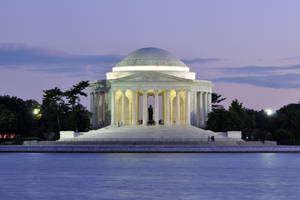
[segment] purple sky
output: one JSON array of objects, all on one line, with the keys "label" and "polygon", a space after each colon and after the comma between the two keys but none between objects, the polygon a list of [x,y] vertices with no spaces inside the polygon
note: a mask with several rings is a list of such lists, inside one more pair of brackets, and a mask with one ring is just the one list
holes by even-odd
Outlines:
[{"label": "purple sky", "polygon": [[[239,99],[247,107],[257,109],[271,108],[276,109],[286,104],[300,102],[300,1],[296,0],[282,1],[253,0],[249,1],[231,0],[221,1],[217,0],[195,1],[156,0],[148,1],[139,0],[119,1],[110,0],[104,1],[97,0],[93,1],[53,0],[49,1],[29,0],[24,1],[2,0],[0,6],[0,95],[8,94],[26,99],[35,99],[41,102],[43,90],[52,88],[56,86],[66,89],[81,80],[103,79],[106,72],[111,71],[112,66],[125,56],[136,49],[147,47],[156,47],[165,49],[175,54],[187,64],[197,74],[197,78],[211,80],[215,83],[214,91],[228,98],[225,104],[227,105],[235,98]],[[83,99],[84,104],[88,105],[88,99]]]}]

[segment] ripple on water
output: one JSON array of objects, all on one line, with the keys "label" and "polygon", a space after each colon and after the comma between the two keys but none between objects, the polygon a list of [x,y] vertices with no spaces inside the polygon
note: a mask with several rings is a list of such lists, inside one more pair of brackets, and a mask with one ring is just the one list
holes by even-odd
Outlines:
[{"label": "ripple on water", "polygon": [[70,154],[30,153],[26,154],[20,153],[0,153],[0,199],[43,199],[47,200],[58,199],[132,199],[231,199],[299,199],[300,193],[300,176],[299,169],[300,157],[296,154],[237,154],[222,153],[214,154],[97,154]]}]

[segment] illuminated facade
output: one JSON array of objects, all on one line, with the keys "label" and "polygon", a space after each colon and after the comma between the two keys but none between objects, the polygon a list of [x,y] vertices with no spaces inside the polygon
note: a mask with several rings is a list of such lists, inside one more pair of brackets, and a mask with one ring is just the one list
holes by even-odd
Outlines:
[{"label": "illuminated facade", "polygon": [[[162,49],[154,48],[142,48],[131,53],[115,66],[113,67],[112,72],[106,73],[106,80],[90,81],[90,109],[92,113],[91,123],[94,128],[99,128],[110,125],[115,126],[146,126],[150,125],[161,126],[178,126],[191,125],[203,128],[207,119],[207,114],[211,111],[212,91],[213,83],[206,80],[195,80],[195,72],[190,72],[188,67],[174,55]],[[153,119],[150,123],[149,116],[149,105],[153,104]]]}]

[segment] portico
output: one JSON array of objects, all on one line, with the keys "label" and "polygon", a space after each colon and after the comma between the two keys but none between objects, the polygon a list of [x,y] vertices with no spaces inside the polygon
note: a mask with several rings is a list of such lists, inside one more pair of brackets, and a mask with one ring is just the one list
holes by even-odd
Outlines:
[{"label": "portico", "polygon": [[[190,92],[185,89],[147,89],[118,89],[112,90],[111,94],[112,103],[111,124],[132,125],[147,125],[148,118],[149,96],[154,96],[154,119],[155,125],[183,125],[190,124],[190,106],[189,102],[190,96]],[[140,108],[142,108],[142,119],[140,119]],[[158,101],[160,97],[161,101]]]}]

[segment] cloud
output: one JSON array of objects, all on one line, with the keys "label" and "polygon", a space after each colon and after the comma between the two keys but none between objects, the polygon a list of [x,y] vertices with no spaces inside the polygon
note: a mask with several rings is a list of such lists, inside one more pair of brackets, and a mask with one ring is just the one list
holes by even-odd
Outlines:
[{"label": "cloud", "polygon": [[300,69],[300,65],[293,65],[291,66],[280,67],[278,66],[251,66],[233,67],[226,67],[214,68],[214,69],[223,71],[224,73],[229,74],[268,74],[266,73],[270,74],[281,71],[286,70],[295,70]]},{"label": "cloud", "polygon": [[211,58],[195,58],[191,59],[182,59],[183,62],[189,64],[199,63],[203,63],[214,62],[222,61],[225,59]]},{"label": "cloud", "polygon": [[294,56],[292,57],[287,57],[280,59],[283,60],[299,60],[300,58],[300,56]]},{"label": "cloud", "polygon": [[[71,54],[46,47],[33,46],[25,44],[15,43],[0,43],[0,69],[20,69],[30,71],[35,71],[55,73],[66,73],[71,74],[74,76],[81,76],[85,74],[90,76],[92,74],[97,75],[103,75],[105,72],[110,71],[112,66],[121,60],[125,56],[119,55],[77,55]],[[198,63],[203,63],[220,61],[222,59],[212,58],[194,58],[192,59],[183,59],[184,62],[189,64]]]},{"label": "cloud", "polygon": [[[20,69],[28,71],[36,71],[49,73],[53,73],[71,76],[78,77],[86,76],[97,79],[104,78],[106,72],[111,71],[111,67],[116,63],[120,61],[124,56],[118,55],[75,55],[45,47],[40,47],[23,44],[8,43],[2,44],[0,42],[0,69]],[[291,70],[300,69],[300,65],[294,65],[292,66],[279,67],[277,66],[251,66],[231,67],[213,68],[221,71],[226,74],[231,76],[229,77],[220,77],[213,80],[215,82],[227,82],[245,84],[249,84],[263,87],[276,88],[300,88],[300,74],[278,74],[275,72],[281,72],[284,70]],[[192,59],[183,59],[184,62],[189,64],[198,63],[216,62],[222,60],[215,58],[196,58]],[[234,75],[245,75],[243,76],[233,76]]]},{"label": "cloud", "polygon": [[55,50],[45,47],[37,47],[24,44],[6,43],[4,44],[0,44],[0,69],[20,69],[41,71],[62,73],[63,72],[81,72],[85,71],[87,66],[93,66],[88,69],[93,70],[93,67],[98,67],[105,68],[105,66],[111,67],[111,65],[120,61],[123,56],[117,55],[76,55],[70,54],[60,51]]},{"label": "cloud", "polygon": [[281,75],[270,75],[250,76],[246,76],[226,77],[217,78],[211,81],[216,82],[224,82],[233,83],[246,84],[263,87],[280,89],[278,88],[284,88],[288,89],[289,88],[300,89],[300,74],[285,74]]}]

